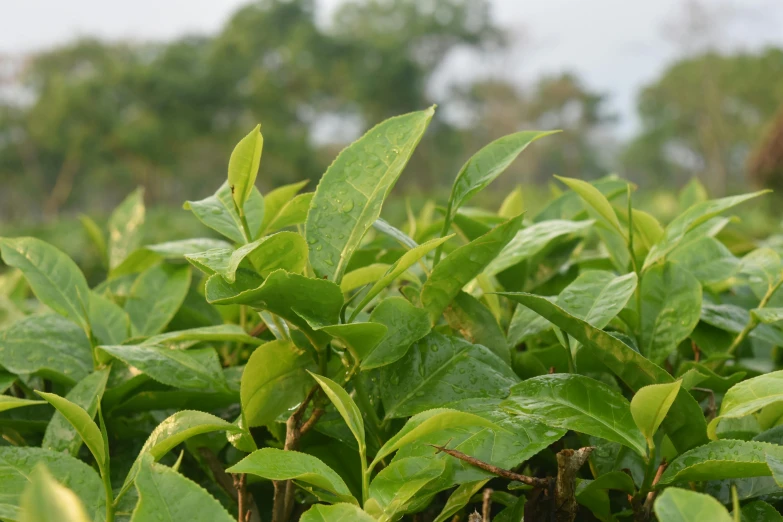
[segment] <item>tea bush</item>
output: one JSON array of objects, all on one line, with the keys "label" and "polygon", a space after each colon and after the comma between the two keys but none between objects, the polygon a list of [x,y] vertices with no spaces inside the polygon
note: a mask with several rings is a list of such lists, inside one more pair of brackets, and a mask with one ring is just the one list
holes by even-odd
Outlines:
[{"label": "tea bush", "polygon": [[1,257],[8,267],[0,280],[0,430],[0,519],[15,521],[395,521],[600,521],[783,520],[775,508],[783,494],[783,372],[777,347],[783,346],[782,238],[772,237],[759,244],[724,242],[725,213],[762,193],[708,200],[696,181],[681,194],[682,212],[665,227],[652,215],[633,208],[633,186],[615,176],[589,182],[559,177],[565,189],[535,215],[524,215],[520,191],[511,192],[497,212],[468,207],[469,200],[501,174],[526,147],[549,132],[521,132],[498,139],[476,153],[458,173],[445,208],[432,203],[409,213],[407,222],[397,228],[380,218],[381,208],[430,122],[434,108],[385,120],[343,151],[326,171],[314,192],[304,192],[305,182],[281,187],[262,196],[255,186],[264,142],[258,126],[237,145],[229,160],[227,179],[213,195],[184,205],[198,220],[221,236],[141,245],[145,209],[140,191],[128,196],[104,227],[87,218],[82,221],[106,269],[106,280],[91,288],[75,263],[55,247],[32,237],[0,238]]}]

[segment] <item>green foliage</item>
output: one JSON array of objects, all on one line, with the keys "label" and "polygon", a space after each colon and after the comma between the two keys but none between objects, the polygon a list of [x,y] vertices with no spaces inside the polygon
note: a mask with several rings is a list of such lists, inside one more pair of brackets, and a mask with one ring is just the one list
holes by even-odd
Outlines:
[{"label": "green foliage", "polygon": [[[610,178],[593,183],[561,178],[571,188],[531,220],[522,216],[520,196],[512,194],[498,214],[463,205],[498,175],[537,133],[515,135],[478,153],[461,174],[443,220],[434,220],[434,203],[399,229],[380,219],[381,205],[413,154],[434,108],[384,121],[343,152],[327,171],[311,199],[300,182],[263,195],[254,186],[261,146],[257,128],[234,150],[226,183],[212,197],[188,205],[196,217],[228,240],[196,239],[141,245],[143,204],[136,192],[116,211],[107,248],[106,279],[91,286],[67,255],[34,238],[1,238],[0,248],[9,270],[0,275],[0,297],[18,312],[0,323],[0,519],[51,520],[48,510],[64,509],[73,521],[243,519],[308,522],[450,520],[469,513],[482,488],[491,487],[493,520],[583,520],[651,520],[722,519],[730,502],[737,517],[773,517],[783,481],[781,430],[783,388],[778,350],[782,346],[779,237],[743,252],[717,232],[727,224],[718,214],[759,194],[708,201],[691,189],[690,206],[663,229],[654,217],[631,208],[629,184]],[[590,450],[589,463],[568,471],[569,461]],[[574,486],[550,488],[559,478]]]}]

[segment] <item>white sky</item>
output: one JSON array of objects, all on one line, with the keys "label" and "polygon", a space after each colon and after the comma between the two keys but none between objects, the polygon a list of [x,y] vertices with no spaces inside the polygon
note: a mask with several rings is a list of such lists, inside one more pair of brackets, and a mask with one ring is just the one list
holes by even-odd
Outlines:
[{"label": "white sky", "polygon": [[[589,87],[609,94],[611,106],[620,116],[620,130],[623,135],[633,130],[635,123],[633,114],[634,98],[638,88],[656,77],[671,59],[682,51],[682,45],[674,43],[664,28],[682,13],[688,0],[492,0],[496,20],[513,31],[519,43],[508,56],[492,64],[478,64],[469,57],[459,55],[452,58],[438,77],[435,89],[453,80],[472,77],[477,68],[496,74],[500,72],[522,82],[530,82],[539,74],[569,70],[576,71]],[[246,2],[241,0],[25,0],[0,0],[0,54],[14,55],[59,44],[79,36],[98,36],[111,39],[162,40],[190,33],[209,33],[217,31],[236,8]],[[783,47],[783,0],[702,0],[702,4],[719,13],[712,37],[724,47],[753,49],[772,44]],[[332,10],[339,0],[321,0],[321,5]]]}]

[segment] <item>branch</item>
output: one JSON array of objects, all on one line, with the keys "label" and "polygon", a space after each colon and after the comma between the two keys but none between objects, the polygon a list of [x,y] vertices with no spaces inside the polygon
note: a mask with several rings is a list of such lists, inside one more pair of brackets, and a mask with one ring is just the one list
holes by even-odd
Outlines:
[{"label": "branch", "polygon": [[536,488],[547,488],[549,483],[549,479],[530,477],[501,468],[492,465],[453,449],[449,449],[443,446],[429,444],[439,452],[443,452],[453,457],[466,462],[478,468],[498,476],[511,480],[518,481]]},{"label": "branch", "polygon": [[485,488],[483,492],[483,501],[482,506],[483,522],[490,522],[492,497],[493,490],[490,488]]},{"label": "branch", "polygon": [[558,466],[558,474],[555,489],[555,504],[556,508],[555,519],[558,522],[571,522],[575,520],[578,508],[578,504],[575,496],[576,482],[576,476],[579,470],[588,459],[594,448],[592,447],[584,447],[578,450],[566,449],[562,450],[556,455]]}]

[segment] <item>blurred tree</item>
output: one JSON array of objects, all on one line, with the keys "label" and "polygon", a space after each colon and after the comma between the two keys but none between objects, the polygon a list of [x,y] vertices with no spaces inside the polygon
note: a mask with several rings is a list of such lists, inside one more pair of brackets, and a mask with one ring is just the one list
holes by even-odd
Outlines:
[{"label": "blurred tree", "polygon": [[667,69],[659,80],[641,90],[638,106],[642,129],[625,151],[623,160],[628,174],[634,179],[670,183],[682,183],[693,176],[700,177],[714,195],[724,195],[729,188],[743,183],[746,162],[749,154],[783,100],[783,50],[768,49],[756,54],[747,53],[724,55],[713,52],[679,61]]}]

